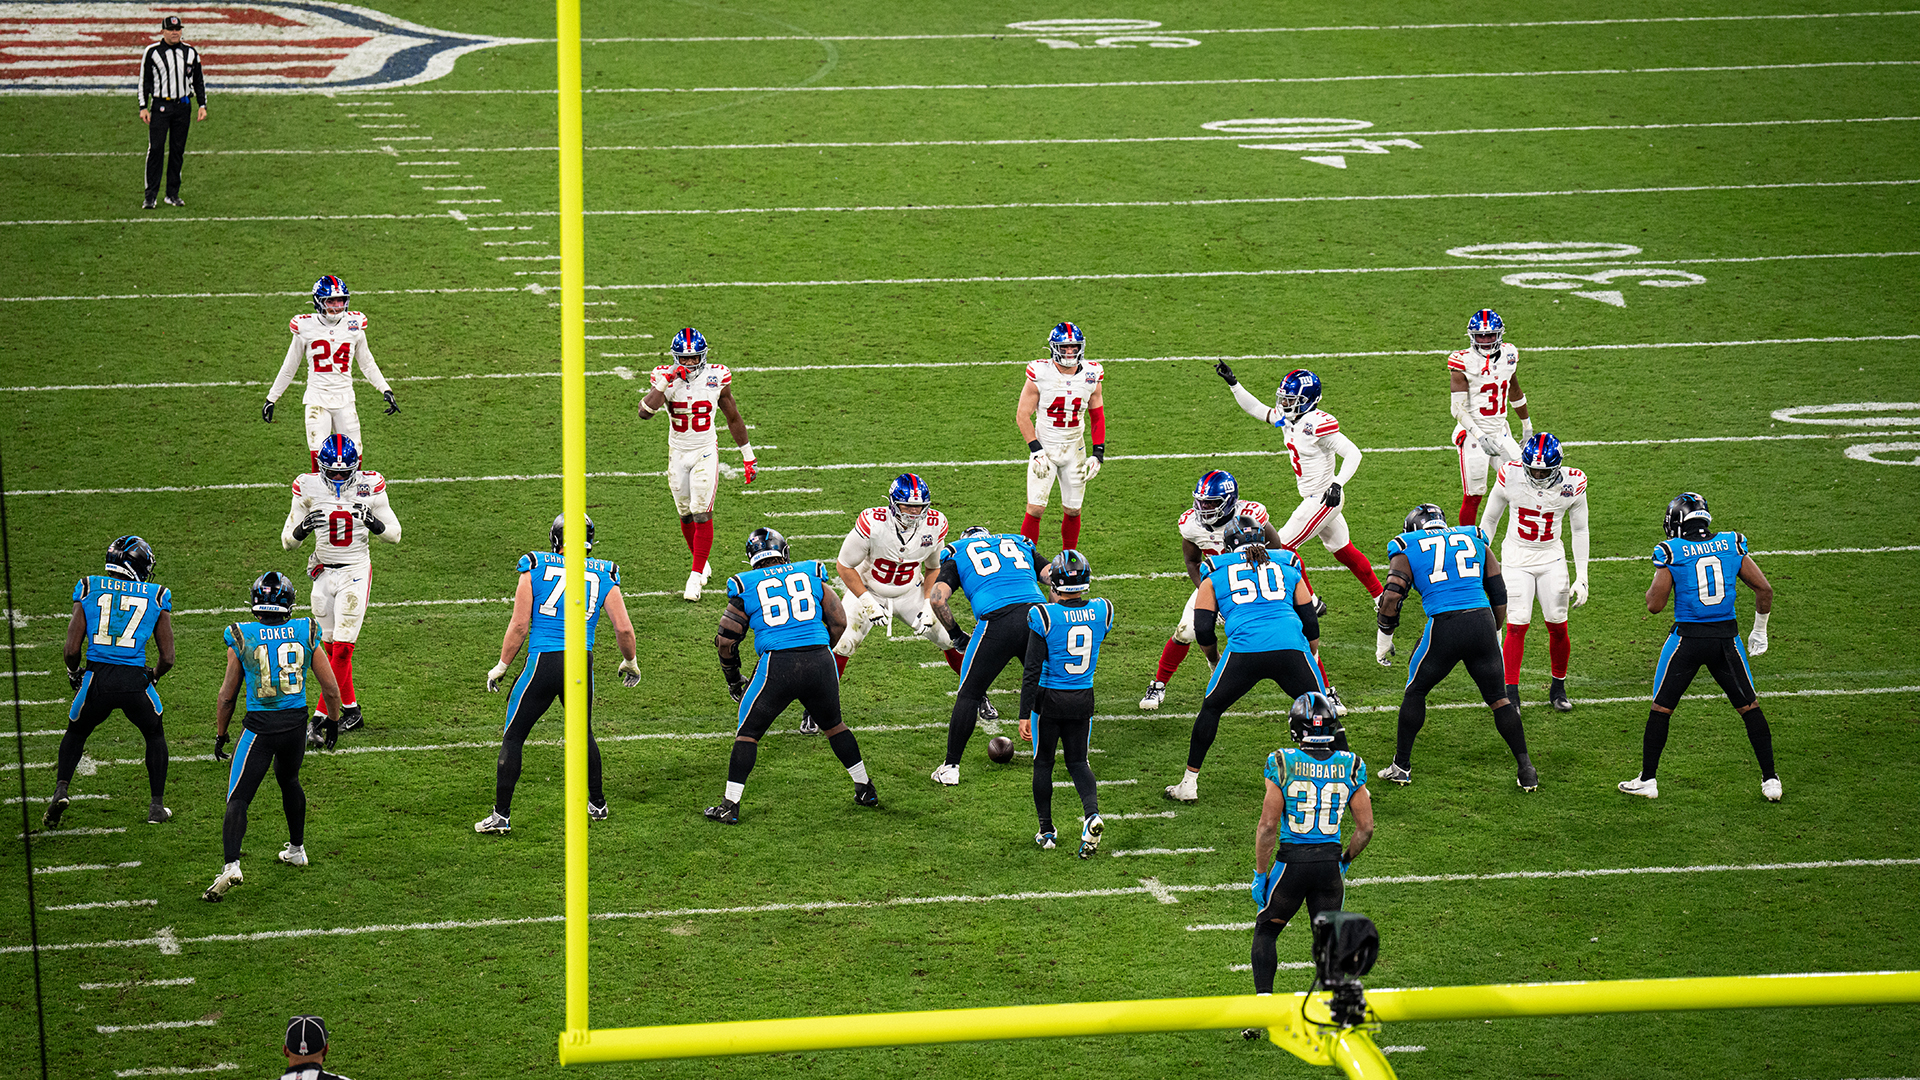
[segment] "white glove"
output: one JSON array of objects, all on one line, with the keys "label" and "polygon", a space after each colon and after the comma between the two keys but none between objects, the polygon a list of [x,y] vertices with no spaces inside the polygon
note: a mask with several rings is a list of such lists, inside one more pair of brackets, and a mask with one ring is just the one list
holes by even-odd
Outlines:
[{"label": "white glove", "polygon": [[1054,466],[1044,449],[1031,452],[1031,471],[1034,478],[1038,480],[1047,480],[1053,475]]},{"label": "white glove", "polygon": [[649,385],[652,390],[660,392],[664,394],[667,390],[671,379],[666,372],[656,370],[650,375]]},{"label": "white glove", "polygon": [[1088,457],[1083,463],[1081,473],[1082,482],[1088,481],[1098,474],[1102,466],[1102,459],[1098,457]]},{"label": "white glove", "polygon": [[1485,455],[1497,461],[1506,461],[1506,456],[1505,446],[1499,437],[1491,435],[1479,435],[1479,443]]},{"label": "white glove", "polygon": [[641,680],[641,672],[636,659],[623,659],[617,669],[622,682],[625,687],[631,688],[637,686]]},{"label": "white glove", "polygon": [[499,662],[488,673],[486,679],[486,687],[489,692],[498,692],[500,683],[506,674],[509,666],[506,662]]},{"label": "white glove", "polygon": [[1589,589],[1587,582],[1583,580],[1578,580],[1573,583],[1571,590],[1571,605],[1576,608],[1583,605],[1588,601]]},{"label": "white glove", "polygon": [[1522,443],[1530,442],[1534,434],[1534,427],[1529,419],[1523,418],[1521,422],[1522,434]]},{"label": "white glove", "polygon": [[1395,655],[1393,636],[1382,631],[1376,630],[1376,660],[1382,666],[1391,667],[1391,658]]},{"label": "white glove", "polygon": [[1768,613],[1755,613],[1753,628],[1748,639],[1748,652],[1750,656],[1757,656],[1762,655],[1767,651],[1768,645],[1767,625],[1769,617]]},{"label": "white glove", "polygon": [[870,592],[861,595],[860,599],[861,613],[862,617],[876,628],[882,626],[889,618],[886,606]]},{"label": "white glove", "polygon": [[936,619],[929,605],[924,605],[913,621],[912,628],[915,633],[922,636],[927,636],[932,633],[936,624]]}]

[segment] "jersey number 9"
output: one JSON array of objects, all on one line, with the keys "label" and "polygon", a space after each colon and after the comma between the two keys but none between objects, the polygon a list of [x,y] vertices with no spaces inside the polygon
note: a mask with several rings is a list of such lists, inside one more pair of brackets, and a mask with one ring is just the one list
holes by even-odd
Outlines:
[{"label": "jersey number 9", "polygon": [[1093,641],[1092,627],[1084,625],[1075,625],[1069,628],[1066,640],[1066,651],[1076,659],[1063,665],[1063,670],[1067,673],[1077,675],[1086,673],[1092,667]]},{"label": "jersey number 9", "polygon": [[783,579],[766,578],[759,584],[757,592],[761,607],[761,617],[767,627],[783,626],[790,621],[807,621],[816,617],[819,611],[806,573],[794,573]]}]

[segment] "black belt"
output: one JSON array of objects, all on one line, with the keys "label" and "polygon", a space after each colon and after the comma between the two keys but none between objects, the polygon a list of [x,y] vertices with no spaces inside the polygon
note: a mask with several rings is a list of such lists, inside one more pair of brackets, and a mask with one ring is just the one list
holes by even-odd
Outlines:
[{"label": "black belt", "polygon": [[351,568],[348,564],[332,564],[320,563],[319,566],[324,569],[346,569]]}]

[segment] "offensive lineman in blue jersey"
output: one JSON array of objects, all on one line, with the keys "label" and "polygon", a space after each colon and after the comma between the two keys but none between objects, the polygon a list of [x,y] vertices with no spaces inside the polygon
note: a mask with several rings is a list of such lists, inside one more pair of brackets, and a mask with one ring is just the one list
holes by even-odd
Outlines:
[{"label": "offensive lineman in blue jersey", "polygon": [[1496,729],[1515,756],[1518,786],[1527,793],[1538,789],[1538,776],[1528,754],[1520,710],[1505,694],[1504,667],[1497,624],[1504,624],[1507,596],[1501,568],[1484,531],[1472,525],[1448,528],[1443,510],[1433,504],[1421,504],[1407,514],[1402,533],[1389,542],[1389,580],[1379,606],[1376,660],[1389,667],[1394,653],[1393,636],[1410,586],[1420,594],[1427,622],[1409,663],[1408,681],[1398,716],[1397,744],[1394,761],[1377,776],[1404,785],[1411,783],[1411,748],[1425,721],[1426,694],[1462,662],[1493,713]]},{"label": "offensive lineman in blue jersey", "polygon": [[1032,790],[1040,828],[1034,839],[1043,849],[1056,848],[1057,836],[1052,819],[1052,782],[1055,746],[1063,745],[1067,769],[1084,810],[1079,858],[1089,858],[1096,852],[1105,826],[1098,809],[1097,782],[1088,760],[1094,701],[1092,683],[1101,644],[1114,626],[1114,609],[1110,599],[1087,599],[1091,578],[1090,563],[1075,549],[1065,549],[1052,559],[1048,574],[1054,601],[1029,607],[1019,723],[1021,737],[1032,741],[1034,752]]},{"label": "offensive lineman in blue jersey", "polygon": [[[1643,738],[1643,766],[1638,777],[1618,784],[1620,791],[1657,799],[1656,770],[1668,736],[1671,714],[1700,668],[1708,669],[1742,717],[1762,773],[1761,794],[1770,802],[1782,799],[1782,785],[1775,769],[1770,730],[1754,689],[1746,654],[1761,656],[1768,648],[1767,625],[1773,601],[1773,588],[1749,553],[1746,538],[1736,531],[1714,532],[1705,498],[1687,491],[1670,502],[1664,524],[1669,540],[1657,546],[1652,558],[1657,571],[1645,599],[1650,614],[1664,611],[1670,594],[1674,598],[1675,622],[1658,660],[1653,702]],[[1756,611],[1746,653],[1740,646],[1735,581],[1746,583],[1754,591]]]},{"label": "offensive lineman in blue jersey", "polygon": [[[499,662],[486,675],[487,690],[496,693],[524,640],[530,656],[510,694],[502,744],[496,764],[496,797],[490,814],[473,826],[478,833],[504,834],[510,831],[511,802],[521,771],[523,745],[533,727],[555,699],[565,699],[564,514],[555,518],[550,527],[551,552],[530,552],[520,558],[513,611],[502,641]],[[593,678],[590,658],[602,609],[614,627],[617,644],[623,658],[617,670],[625,687],[636,687],[642,677],[636,659],[637,639],[619,588],[619,567],[608,560],[587,558],[583,571],[586,593],[588,811],[589,820],[606,820],[609,812],[602,781],[602,758],[591,728]],[[585,550],[591,552],[596,536],[591,518],[585,522]]]},{"label": "offensive lineman in blue jersey", "polygon": [[[171,591],[149,580],[156,559],[150,545],[139,536],[121,536],[108,546],[104,574],[91,575],[76,582],[64,654],[70,686],[77,691],[59,748],[55,788],[43,817],[43,828],[57,828],[70,801],[69,787],[90,733],[118,708],[142,734],[150,789],[149,824],[165,823],[173,815],[162,803],[170,758],[161,718],[163,706],[153,684],[173,667],[175,657],[170,615]],[[146,667],[146,646],[150,637],[158,648],[158,666]]]},{"label": "offensive lineman in blue jersey", "polygon": [[[1195,637],[1214,668],[1203,703],[1192,729],[1187,767],[1178,782],[1163,789],[1166,798],[1188,803],[1198,801],[1197,776],[1217,733],[1222,715],[1262,680],[1273,680],[1292,698],[1327,690],[1312,656],[1320,636],[1315,600],[1297,553],[1284,547],[1272,552],[1265,545],[1265,528],[1257,519],[1242,516],[1230,521],[1222,531],[1223,552],[1202,562],[1203,580],[1195,599]],[[1224,656],[1219,653],[1215,617],[1222,619],[1230,644]]]},{"label": "offensive lineman in blue jersey", "polygon": [[[1339,747],[1345,740],[1333,703],[1327,696],[1316,692],[1300,696],[1289,709],[1289,731],[1301,748],[1281,748],[1268,756],[1265,767],[1265,795],[1256,836],[1256,865],[1252,893],[1258,906],[1251,960],[1257,994],[1271,994],[1277,967],[1277,937],[1304,901],[1311,916],[1343,906],[1344,876],[1351,862],[1367,847],[1375,831],[1365,763],[1355,754]],[[1355,823],[1343,851],[1340,838],[1341,822],[1350,808]]]},{"label": "offensive lineman in blue jersey", "polygon": [[305,675],[311,671],[329,715],[340,716],[341,692],[322,643],[322,632],[318,619],[290,620],[297,596],[291,578],[270,570],[253,582],[250,607],[257,620],[229,625],[223,634],[227,655],[225,674],[217,699],[215,757],[224,760],[230,722],[244,681],[246,708],[242,732],[232,755],[223,823],[224,867],[202,897],[215,903],[243,879],[239,862],[251,802],[271,767],[280,788],[290,839],[277,858],[292,866],[306,866],[310,862],[303,848],[307,801],[298,775],[307,748],[308,716]]},{"label": "offensive lineman in blue jersey", "polygon": [[[757,744],[781,712],[797,699],[807,711],[854,782],[854,802],[862,807],[878,808],[878,798],[855,737],[841,717],[838,671],[830,645],[846,630],[846,616],[836,593],[826,585],[830,571],[821,562],[792,563],[786,538],[773,529],[759,528],[750,534],[745,547],[751,569],[728,579],[728,598],[714,642],[731,697],[739,703],[737,733],[731,752],[723,800],[705,811],[706,818],[720,824],[736,825],[745,783],[757,760]],[[751,682],[742,680],[738,645],[751,630],[759,660]]]},{"label": "offensive lineman in blue jersey", "polygon": [[[959,763],[977,724],[979,713],[991,684],[1012,660],[1027,655],[1027,609],[1046,600],[1040,589],[1048,565],[1037,557],[1033,542],[1022,534],[991,534],[985,527],[973,526],[943,550],[941,572],[929,596],[932,612],[963,654],[959,689],[950,715],[946,757],[930,776],[937,783],[950,786],[959,784]],[[975,626],[971,635],[960,629],[948,603],[955,589],[964,593],[974,614]]]}]

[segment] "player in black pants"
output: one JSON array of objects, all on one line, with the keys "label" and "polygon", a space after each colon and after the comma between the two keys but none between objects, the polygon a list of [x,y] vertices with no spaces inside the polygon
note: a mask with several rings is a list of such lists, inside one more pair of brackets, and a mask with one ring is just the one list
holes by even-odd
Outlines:
[{"label": "player in black pants", "polygon": [[[1045,600],[1039,589],[1048,580],[1049,568],[1038,559],[1030,539],[1017,534],[992,534],[983,526],[968,527],[943,553],[941,571],[929,596],[929,608],[964,655],[959,688],[950,716],[945,761],[932,772],[934,782],[949,786],[959,784],[959,762],[977,725],[981,706],[994,679],[1015,659],[1025,659],[1027,646],[1027,611]],[[947,602],[956,590],[963,592],[976,614],[976,624],[971,634],[961,630]]]}]

